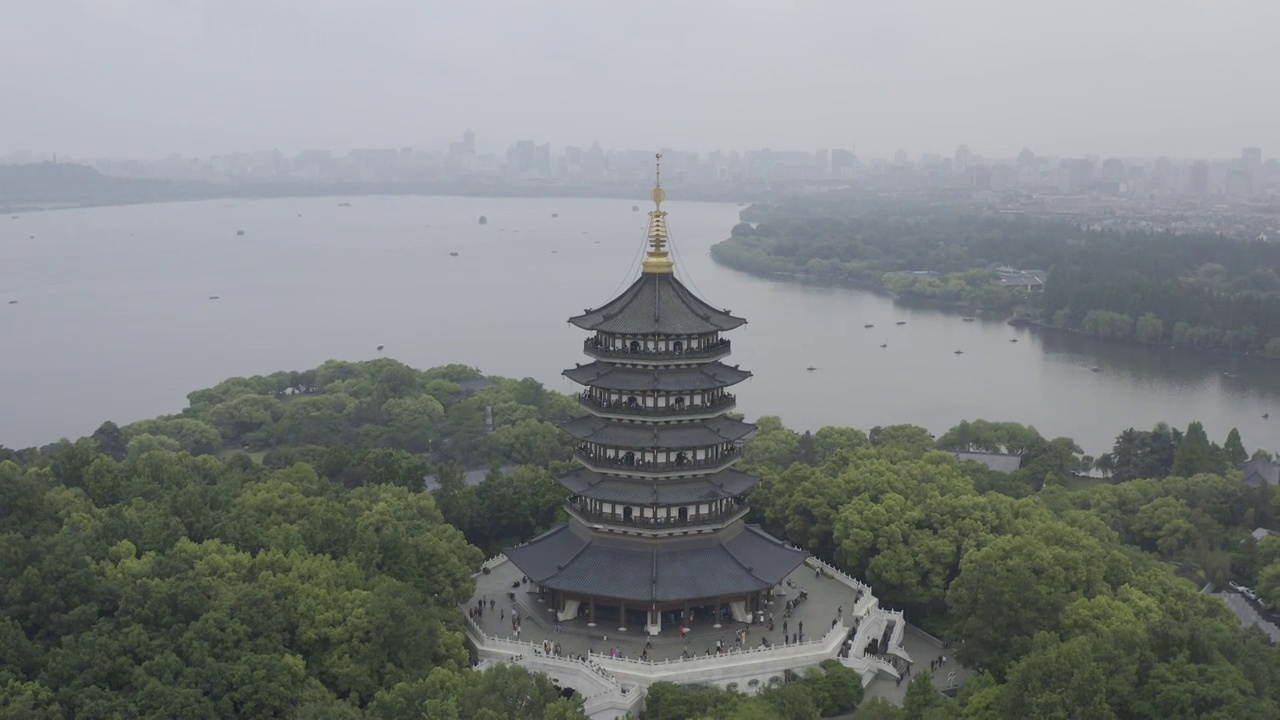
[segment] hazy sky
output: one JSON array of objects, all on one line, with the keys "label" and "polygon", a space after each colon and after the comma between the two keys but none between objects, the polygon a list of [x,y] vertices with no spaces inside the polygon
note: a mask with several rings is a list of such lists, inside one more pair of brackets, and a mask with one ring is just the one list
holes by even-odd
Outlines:
[{"label": "hazy sky", "polygon": [[205,154],[234,150],[438,145],[470,128],[491,148],[521,138],[584,145],[598,139],[607,148],[802,149],[855,146],[861,154],[951,152],[962,142],[979,154],[1007,157],[1025,145],[1040,153],[1237,157],[1242,145],[1262,145],[1265,157],[1280,153],[1280,2],[1273,0],[902,0],[895,2],[842,0],[703,0],[628,2],[602,0],[6,0],[0,37],[0,154],[21,150],[88,157]]}]

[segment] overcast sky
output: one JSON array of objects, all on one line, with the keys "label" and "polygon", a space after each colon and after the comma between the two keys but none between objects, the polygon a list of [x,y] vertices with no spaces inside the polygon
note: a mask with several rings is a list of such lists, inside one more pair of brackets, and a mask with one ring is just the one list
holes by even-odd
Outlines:
[{"label": "overcast sky", "polygon": [[1044,154],[1236,156],[1243,145],[1262,145],[1266,158],[1280,152],[1280,0],[876,0],[652,0],[632,3],[605,0],[5,0],[0,32],[0,151],[58,152],[80,157],[158,156],[172,152],[203,155],[231,150],[435,146],[471,127],[483,147],[498,149],[521,138],[615,149],[804,149],[853,146],[863,155],[952,151],[963,142],[978,154],[1009,157],[1025,146]]}]

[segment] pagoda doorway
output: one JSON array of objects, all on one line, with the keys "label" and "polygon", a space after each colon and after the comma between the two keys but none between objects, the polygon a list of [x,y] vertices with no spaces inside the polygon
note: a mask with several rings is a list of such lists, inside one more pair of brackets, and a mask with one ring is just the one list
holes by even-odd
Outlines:
[{"label": "pagoda doorway", "polygon": [[629,506],[624,506],[622,515],[624,522],[630,522],[633,518],[633,507]]},{"label": "pagoda doorway", "polygon": [[683,523],[688,521],[688,508],[683,506],[678,509],[678,520]]}]

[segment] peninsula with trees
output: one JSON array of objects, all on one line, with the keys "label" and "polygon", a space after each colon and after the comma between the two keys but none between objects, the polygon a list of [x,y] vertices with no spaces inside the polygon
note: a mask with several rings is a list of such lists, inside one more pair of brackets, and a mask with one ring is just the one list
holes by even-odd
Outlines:
[{"label": "peninsula with trees", "polygon": [[845,283],[948,304],[1110,339],[1280,358],[1280,245],[1263,240],[1245,241],[1218,236],[1095,230],[1067,223],[961,210],[945,206],[925,208],[844,201],[822,196],[747,208],[728,239],[712,247],[712,258],[724,265],[754,274],[808,281]]}]

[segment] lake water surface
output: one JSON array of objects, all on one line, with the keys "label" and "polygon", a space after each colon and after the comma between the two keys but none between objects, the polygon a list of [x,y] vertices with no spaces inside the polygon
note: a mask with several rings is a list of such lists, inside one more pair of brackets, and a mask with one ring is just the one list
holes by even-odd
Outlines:
[{"label": "lake water surface", "polygon": [[[183,409],[186,393],[231,376],[310,368],[330,358],[356,360],[388,355],[420,368],[454,362],[475,365],[487,373],[538,379],[557,391],[574,390],[559,371],[581,361],[582,332],[564,322],[569,316],[603,303],[636,276],[647,216],[619,200],[417,197],[354,198],[346,208],[339,198],[196,202],[45,212],[0,219],[0,445],[20,447],[91,433],[106,418],[123,423]],[[714,264],[707,248],[727,236],[740,208],[730,205],[671,202],[669,220],[681,278],[704,298],[750,320],[732,336],[736,362],[756,374],[736,391],[746,416],[779,415],[795,429],[913,423],[941,432],[966,417],[1031,423],[1045,434],[1074,436],[1091,454],[1105,451],[1122,428],[1201,420],[1217,442],[1238,425],[1247,448],[1280,448],[1280,363],[1114,343],[1072,335],[1015,328],[996,321],[964,322],[957,312],[898,303],[870,292],[759,279]]]}]

